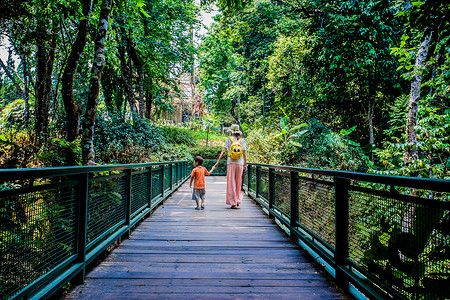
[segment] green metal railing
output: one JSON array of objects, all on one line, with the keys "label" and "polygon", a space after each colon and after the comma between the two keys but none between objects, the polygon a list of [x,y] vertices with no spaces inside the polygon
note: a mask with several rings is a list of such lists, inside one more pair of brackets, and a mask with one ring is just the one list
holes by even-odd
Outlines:
[{"label": "green metal railing", "polygon": [[191,161],[102,166],[66,167],[34,169],[0,170],[0,299],[40,298],[49,296],[73,279],[79,282],[84,280],[86,266],[117,240],[128,237],[131,229],[186,180],[191,170]]},{"label": "green metal railing", "polygon": [[276,219],[290,235],[291,239],[311,253],[335,279],[339,286],[355,294],[377,299],[450,299],[450,181],[387,176],[352,172],[320,170],[259,164],[250,164],[244,180],[244,188],[251,197],[258,201],[269,216]]}]

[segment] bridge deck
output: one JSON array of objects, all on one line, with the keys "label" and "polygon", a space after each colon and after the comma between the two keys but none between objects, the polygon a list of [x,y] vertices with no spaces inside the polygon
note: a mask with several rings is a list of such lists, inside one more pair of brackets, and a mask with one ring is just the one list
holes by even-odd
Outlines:
[{"label": "bridge deck", "polygon": [[245,197],[240,209],[234,210],[225,204],[226,177],[207,177],[207,188],[206,209],[202,211],[195,211],[188,183],[185,184],[134,231],[129,239],[124,241],[100,264],[87,274],[85,284],[76,287],[64,298],[69,299],[200,299],[317,299],[347,299],[348,297],[340,293],[316,263],[312,262],[303,250],[297,248],[274,222],[268,218],[252,200]]}]

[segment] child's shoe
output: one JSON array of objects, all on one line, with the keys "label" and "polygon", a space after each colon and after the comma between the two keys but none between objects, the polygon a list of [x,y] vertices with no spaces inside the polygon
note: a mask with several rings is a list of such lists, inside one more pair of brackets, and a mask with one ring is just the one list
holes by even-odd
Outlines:
[{"label": "child's shoe", "polygon": [[201,210],[201,207],[196,207],[195,210]]},{"label": "child's shoe", "polygon": [[204,210],[205,208],[203,204],[201,207],[201,210]]}]

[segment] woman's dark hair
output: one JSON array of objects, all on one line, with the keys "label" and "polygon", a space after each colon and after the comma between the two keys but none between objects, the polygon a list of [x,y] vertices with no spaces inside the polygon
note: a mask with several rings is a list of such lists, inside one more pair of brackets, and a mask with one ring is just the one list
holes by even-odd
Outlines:
[{"label": "woman's dark hair", "polygon": [[201,156],[195,156],[194,158],[194,162],[195,160],[198,164],[199,165],[201,166],[202,165],[204,160],[203,159]]}]

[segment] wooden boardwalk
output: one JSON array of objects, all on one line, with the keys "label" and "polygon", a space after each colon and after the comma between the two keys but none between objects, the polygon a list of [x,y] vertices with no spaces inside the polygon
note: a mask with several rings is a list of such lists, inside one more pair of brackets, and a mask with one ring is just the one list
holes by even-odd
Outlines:
[{"label": "wooden boardwalk", "polygon": [[300,249],[291,243],[287,235],[271,220],[260,209],[251,199],[245,197],[240,209],[234,210],[225,204],[226,177],[207,177],[207,188],[206,209],[202,211],[195,211],[188,182],[133,231],[130,239],[124,241],[100,264],[87,274],[85,284],[75,287],[64,299],[314,299],[350,299],[339,292],[318,265]]}]

